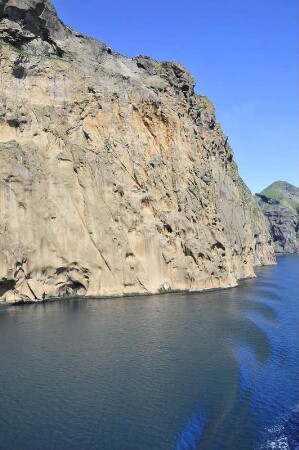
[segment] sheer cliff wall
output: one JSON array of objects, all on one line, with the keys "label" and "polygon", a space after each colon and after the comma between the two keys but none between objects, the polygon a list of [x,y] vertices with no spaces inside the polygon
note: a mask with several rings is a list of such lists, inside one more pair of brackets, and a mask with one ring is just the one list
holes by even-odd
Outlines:
[{"label": "sheer cliff wall", "polygon": [[59,20],[50,2],[33,0],[0,0],[0,77],[0,299],[7,302],[73,294],[84,295],[116,295],[133,292],[143,293],[172,288],[192,290],[235,285],[239,278],[254,276],[254,265],[274,263],[274,256],[265,219],[247,187],[241,180],[227,139],[216,120],[213,106],[207,98],[194,93],[195,82],[190,74],[178,63],[158,62],[143,56],[130,59],[114,52],[107,46],[70,29]]}]

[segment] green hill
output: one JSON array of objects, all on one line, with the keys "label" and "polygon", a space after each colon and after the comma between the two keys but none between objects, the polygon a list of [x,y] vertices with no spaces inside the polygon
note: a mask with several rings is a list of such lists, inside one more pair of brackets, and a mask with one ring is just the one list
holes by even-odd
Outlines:
[{"label": "green hill", "polygon": [[258,196],[264,196],[270,199],[277,200],[281,204],[294,210],[298,212],[299,202],[299,189],[293,185],[284,181],[276,181],[262,191]]},{"label": "green hill", "polygon": [[260,193],[256,194],[257,201],[267,219],[268,219],[270,231],[272,236],[275,251],[279,253],[294,253],[299,252],[299,188],[284,181],[276,181],[265,189]]}]

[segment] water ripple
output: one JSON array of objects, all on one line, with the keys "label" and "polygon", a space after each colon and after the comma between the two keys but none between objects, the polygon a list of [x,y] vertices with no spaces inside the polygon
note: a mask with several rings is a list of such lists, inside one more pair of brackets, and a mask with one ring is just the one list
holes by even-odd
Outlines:
[{"label": "water ripple", "polygon": [[80,300],[0,309],[0,448],[7,450],[83,450],[190,450],[194,449],[209,450],[298,449],[298,409],[293,410],[293,405],[299,402],[299,355],[298,332],[299,327],[298,270],[299,255],[292,257],[279,258],[277,266],[258,268],[259,276],[255,279],[242,281],[239,288],[199,293],[105,300]]}]

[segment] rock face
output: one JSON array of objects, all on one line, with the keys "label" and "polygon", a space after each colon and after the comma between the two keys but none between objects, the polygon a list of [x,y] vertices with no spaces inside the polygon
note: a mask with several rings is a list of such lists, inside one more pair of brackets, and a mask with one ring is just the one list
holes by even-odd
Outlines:
[{"label": "rock face", "polygon": [[239,278],[254,276],[253,265],[270,264],[275,260],[265,219],[248,189],[241,180],[227,139],[216,120],[213,106],[207,98],[194,93],[194,79],[179,63],[159,62],[143,56],[130,59],[114,52],[104,44],[83,36],[62,24],[48,0],[0,0],[1,86],[0,119],[0,294],[2,301],[11,302],[72,294],[85,295],[120,295],[134,292],[143,293],[174,289],[200,289],[235,285]]},{"label": "rock face", "polygon": [[269,223],[270,231],[273,241],[274,248],[277,253],[295,253],[299,252],[299,188],[296,187],[284,181],[277,181],[264,190],[260,193],[256,195],[257,201],[261,208]]}]

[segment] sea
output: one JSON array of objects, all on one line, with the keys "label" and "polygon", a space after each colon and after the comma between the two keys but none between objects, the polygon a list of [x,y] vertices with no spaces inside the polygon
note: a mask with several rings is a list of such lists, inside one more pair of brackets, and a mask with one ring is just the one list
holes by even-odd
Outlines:
[{"label": "sea", "polygon": [[0,307],[0,450],[245,450],[270,449],[299,450],[299,254],[277,257],[277,265],[258,268],[256,278],[242,281],[234,288],[196,293],[176,293],[144,297],[131,297],[107,299],[79,299],[54,301],[46,303],[6,306]]}]

